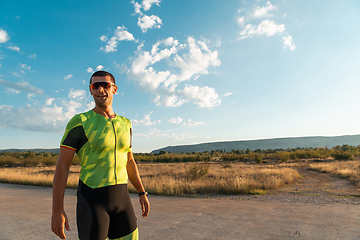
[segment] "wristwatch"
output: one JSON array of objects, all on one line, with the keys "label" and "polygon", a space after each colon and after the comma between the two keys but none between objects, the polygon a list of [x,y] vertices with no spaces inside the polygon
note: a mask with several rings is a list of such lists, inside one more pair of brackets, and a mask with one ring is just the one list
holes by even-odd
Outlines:
[{"label": "wristwatch", "polygon": [[149,194],[145,191],[146,192],[140,192],[138,193],[139,197],[143,195],[149,196],[147,195]]}]

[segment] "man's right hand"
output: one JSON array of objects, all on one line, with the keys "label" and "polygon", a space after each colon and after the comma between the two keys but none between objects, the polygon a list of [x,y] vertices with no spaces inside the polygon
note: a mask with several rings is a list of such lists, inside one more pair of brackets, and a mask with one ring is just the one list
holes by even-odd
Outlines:
[{"label": "man's right hand", "polygon": [[62,239],[66,239],[66,238],[64,230],[64,224],[67,231],[70,231],[70,227],[69,225],[67,216],[65,212],[63,211],[59,213],[54,213],[52,214],[51,227],[52,231],[58,236]]}]

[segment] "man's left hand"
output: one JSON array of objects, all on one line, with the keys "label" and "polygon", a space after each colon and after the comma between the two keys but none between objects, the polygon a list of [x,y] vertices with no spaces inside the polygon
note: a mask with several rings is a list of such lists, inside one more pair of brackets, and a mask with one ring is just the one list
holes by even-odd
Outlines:
[{"label": "man's left hand", "polygon": [[143,217],[147,217],[149,213],[150,209],[150,204],[148,200],[148,197],[145,195],[141,195],[139,201],[141,206],[142,214]]}]

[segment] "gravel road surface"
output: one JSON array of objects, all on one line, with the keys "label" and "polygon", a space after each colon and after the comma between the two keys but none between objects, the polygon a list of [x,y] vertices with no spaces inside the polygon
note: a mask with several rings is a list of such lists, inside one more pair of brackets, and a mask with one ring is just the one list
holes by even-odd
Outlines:
[{"label": "gravel road surface", "polygon": [[[133,202],[138,220],[140,239],[160,240],[165,239],[311,239],[319,240],[324,239],[328,240],[335,239],[360,239],[360,211],[359,200],[350,198],[343,201],[327,201],[323,196],[321,200],[312,200],[317,196],[278,195],[217,197],[213,198],[194,198],[155,196],[150,195],[151,209],[149,218],[142,218],[137,196],[131,193],[131,198]],[[51,204],[51,188],[5,184],[0,184],[0,240],[14,240],[33,239],[40,240],[59,239],[50,230]],[[72,231],[66,233],[69,240],[78,239],[75,222],[76,190],[67,189],[65,197],[66,211],[68,215]]]}]

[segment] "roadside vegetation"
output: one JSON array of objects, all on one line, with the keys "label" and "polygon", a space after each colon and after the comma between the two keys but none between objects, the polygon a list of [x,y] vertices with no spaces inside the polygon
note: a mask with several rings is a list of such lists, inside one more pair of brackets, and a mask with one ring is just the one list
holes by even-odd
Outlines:
[{"label": "roadside vegetation", "polygon": [[[233,150],[229,152],[222,150],[217,150],[198,153],[169,153],[161,150],[158,154],[144,153],[134,154],[144,185],[148,192],[152,194],[186,196],[198,195],[237,194],[261,194],[270,189],[275,189],[294,182],[300,177],[295,168],[303,167],[322,172],[334,174],[346,178],[360,186],[360,160],[353,160],[360,157],[360,146],[343,145],[332,148],[306,148],[257,150],[253,151],[247,150]],[[0,156],[0,182],[46,186],[51,186],[58,154],[26,152],[19,153],[11,152],[2,152]],[[80,171],[79,160],[76,155],[71,166],[67,187],[76,188]],[[129,191],[135,192],[131,184],[129,184]]]},{"label": "roadside vegetation", "polygon": [[360,187],[360,160],[354,160],[352,161],[337,161],[331,162],[317,163],[313,163],[309,165],[309,169],[314,170],[321,172],[335,174],[333,175],[348,179],[353,182],[359,187]]}]

